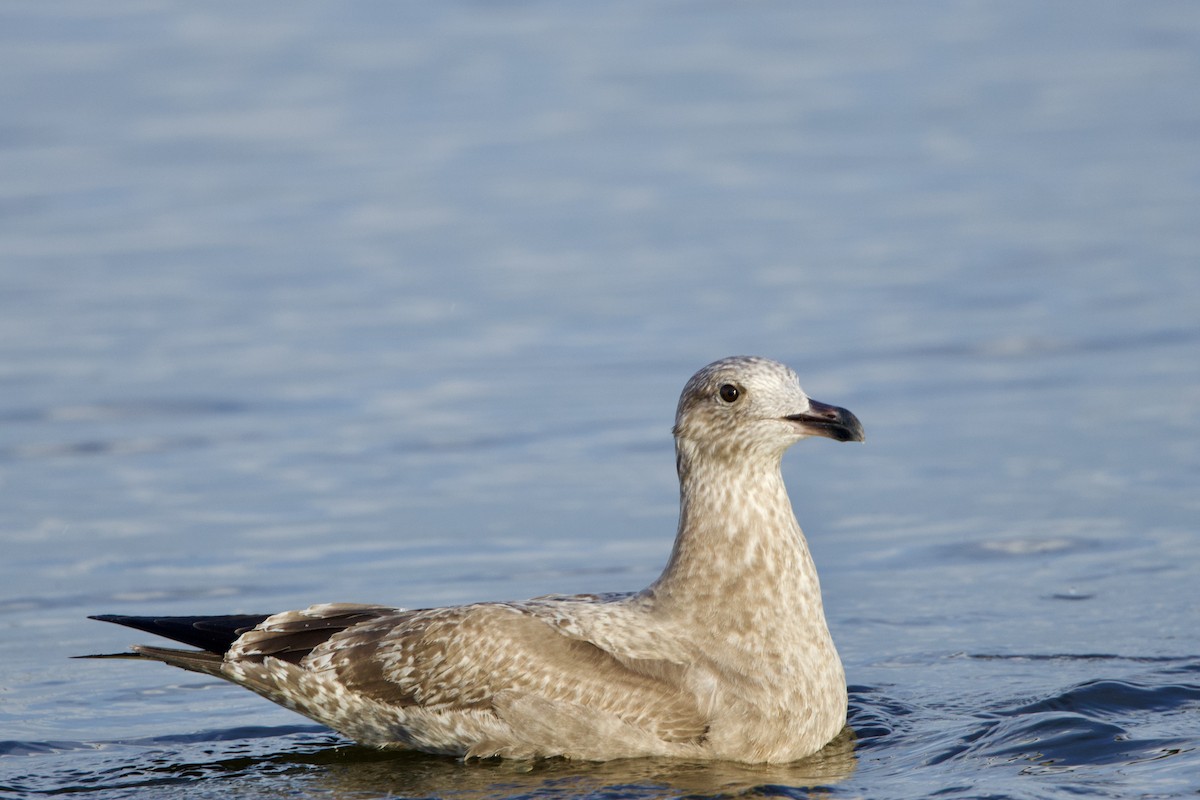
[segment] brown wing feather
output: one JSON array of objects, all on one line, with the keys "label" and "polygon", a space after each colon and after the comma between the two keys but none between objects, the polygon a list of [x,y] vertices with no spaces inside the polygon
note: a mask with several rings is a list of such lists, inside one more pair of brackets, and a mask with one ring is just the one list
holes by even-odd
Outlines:
[{"label": "brown wing feather", "polygon": [[592,643],[562,635],[550,625],[515,604],[480,604],[471,606],[385,614],[345,629],[318,647],[300,663],[312,671],[332,671],[345,689],[388,704],[448,710],[495,709],[494,698],[514,693],[609,712],[668,741],[697,741],[705,735],[706,723],[693,697],[678,690],[680,666],[664,662],[628,663]]},{"label": "brown wing feather", "polygon": [[264,656],[270,656],[296,664],[332,637],[362,623],[397,614],[398,610],[393,608],[347,604],[326,604],[299,611],[284,612],[270,617],[254,629],[242,635],[230,650],[230,657],[238,659],[260,659]]}]

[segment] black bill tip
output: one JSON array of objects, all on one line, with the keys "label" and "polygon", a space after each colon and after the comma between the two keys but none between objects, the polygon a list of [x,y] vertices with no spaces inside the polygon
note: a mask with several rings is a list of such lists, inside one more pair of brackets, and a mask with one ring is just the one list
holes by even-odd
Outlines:
[{"label": "black bill tip", "polygon": [[820,436],[838,441],[846,441],[865,442],[865,434],[861,423],[853,413],[844,408],[823,403],[810,399],[810,408],[802,414],[789,415],[785,418],[794,422],[809,435]]}]

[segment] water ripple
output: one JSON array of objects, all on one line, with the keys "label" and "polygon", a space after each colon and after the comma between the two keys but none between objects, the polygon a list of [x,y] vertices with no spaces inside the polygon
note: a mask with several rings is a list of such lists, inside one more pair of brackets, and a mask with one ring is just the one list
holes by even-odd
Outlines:
[{"label": "water ripple", "polygon": [[1187,725],[1174,725],[1170,717],[1193,713],[1200,708],[1200,683],[1158,683],[1153,676],[1143,681],[1103,679],[1087,681],[1036,699],[977,712],[975,721],[950,732],[925,760],[928,765],[971,759],[1029,762],[1028,769],[1066,769],[1099,764],[1132,764],[1161,759],[1191,751],[1183,732]]},{"label": "water ripple", "polygon": [[1118,680],[1096,680],[1084,683],[1057,694],[1015,709],[1010,714],[1017,715],[1053,711],[1067,711],[1087,714],[1120,716],[1132,711],[1151,711],[1177,712],[1200,707],[1200,684],[1183,684],[1147,685]]}]

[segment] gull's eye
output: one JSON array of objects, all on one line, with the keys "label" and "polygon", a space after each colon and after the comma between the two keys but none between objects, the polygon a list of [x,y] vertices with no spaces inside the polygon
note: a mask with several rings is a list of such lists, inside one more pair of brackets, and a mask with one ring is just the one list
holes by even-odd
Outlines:
[{"label": "gull's eye", "polygon": [[741,390],[736,385],[727,383],[720,386],[718,392],[721,399],[727,403],[733,403],[738,400],[741,394]]}]

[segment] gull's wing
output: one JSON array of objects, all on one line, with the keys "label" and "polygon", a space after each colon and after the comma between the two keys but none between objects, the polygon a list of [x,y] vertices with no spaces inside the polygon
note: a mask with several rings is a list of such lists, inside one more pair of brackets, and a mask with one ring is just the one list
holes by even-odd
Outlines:
[{"label": "gull's wing", "polygon": [[[566,599],[560,606],[549,599],[523,604],[483,604],[416,611],[363,609],[358,622],[347,627],[333,620],[323,629],[325,615],[342,620],[348,615],[342,606],[320,606],[273,616],[235,642],[225,658],[224,674],[230,679],[365,742],[471,755],[571,755],[584,758],[613,758],[611,740],[626,741],[631,751],[646,753],[648,742],[664,754],[691,752],[703,742],[708,723],[693,694],[684,687],[685,667],[667,660],[628,657],[585,638],[570,622],[573,605],[589,605],[586,615],[603,615],[605,600]],[[594,751],[597,742],[606,742],[604,752]],[[547,616],[548,603],[556,613]]]}]

